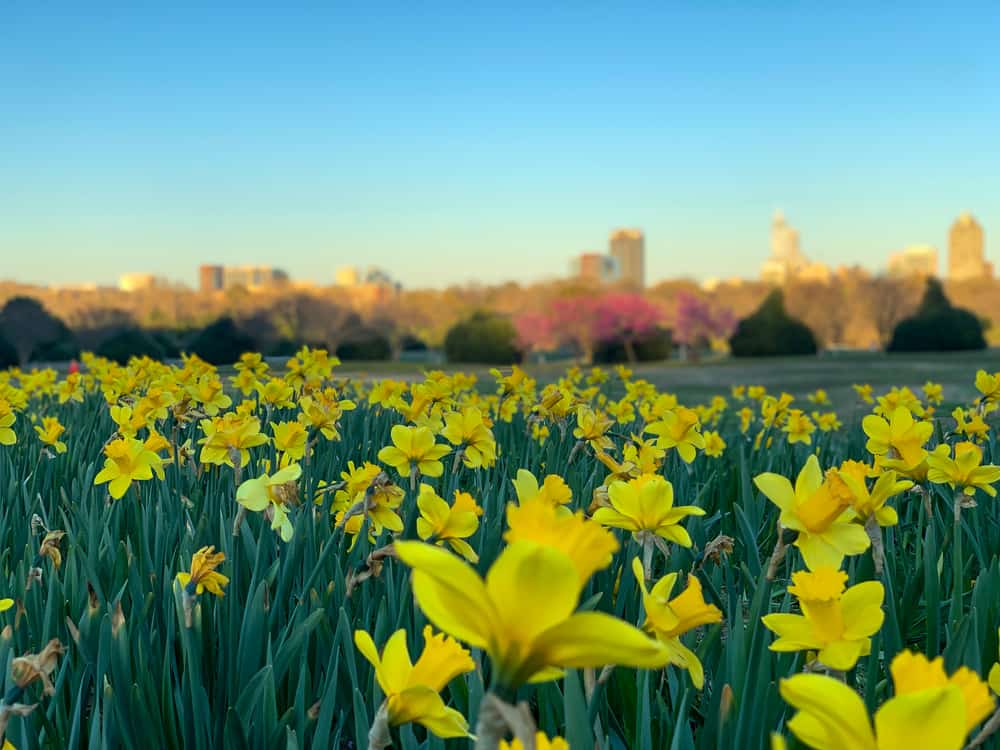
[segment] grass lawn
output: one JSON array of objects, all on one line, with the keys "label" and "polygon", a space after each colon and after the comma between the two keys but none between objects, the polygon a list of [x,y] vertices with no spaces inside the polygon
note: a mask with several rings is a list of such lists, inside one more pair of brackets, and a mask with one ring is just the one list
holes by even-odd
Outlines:
[{"label": "grass lawn", "polygon": [[[820,387],[826,389],[835,407],[846,408],[858,400],[850,386],[855,383],[870,383],[877,394],[894,385],[905,385],[917,389],[929,380],[943,384],[946,403],[969,402],[976,394],[973,382],[976,370],[983,368],[992,372],[1000,369],[1000,349],[978,352],[905,354],[861,353],[828,354],[816,357],[761,358],[743,359],[724,358],[694,364],[675,361],[634,365],[635,376],[647,379],[658,387],[675,393],[686,403],[702,402],[738,383],[763,385],[773,392],[785,390],[800,398]],[[476,373],[480,378],[489,378],[489,367],[480,365],[425,365],[421,363],[379,362],[345,362],[339,374],[365,378],[398,377],[418,379],[425,369],[459,370]],[[567,362],[527,365],[528,372],[543,382],[555,379],[563,372]]]}]

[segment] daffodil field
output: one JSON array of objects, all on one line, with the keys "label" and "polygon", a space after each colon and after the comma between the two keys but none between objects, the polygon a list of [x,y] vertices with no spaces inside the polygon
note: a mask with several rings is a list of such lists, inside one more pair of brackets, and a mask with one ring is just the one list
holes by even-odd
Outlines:
[{"label": "daffodil field", "polygon": [[135,358],[125,367],[88,355],[79,369],[0,373],[0,665],[4,680],[0,727],[9,748],[303,748],[687,750],[806,747],[838,750],[998,747],[1000,589],[997,428],[1000,374],[969,371],[979,397],[959,404],[937,383],[879,392],[859,381],[850,403],[831,403],[822,389],[800,399],[751,384],[736,386],[703,404],[685,403],[626,369],[570,369],[555,382],[537,382],[517,366],[480,377],[432,371],[415,380],[350,380],[325,351],[305,348],[286,362],[270,363],[251,353],[223,372],[192,356],[176,366]]}]

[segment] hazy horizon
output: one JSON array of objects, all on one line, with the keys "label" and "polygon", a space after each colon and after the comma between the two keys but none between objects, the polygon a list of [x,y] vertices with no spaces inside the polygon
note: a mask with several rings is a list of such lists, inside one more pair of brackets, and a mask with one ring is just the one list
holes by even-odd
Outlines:
[{"label": "hazy horizon", "polygon": [[198,263],[263,263],[285,268],[292,277],[329,285],[339,265],[380,265],[409,288],[564,277],[575,254],[606,248],[609,230],[632,225],[645,231],[649,282],[675,277],[755,277],[767,254],[771,215],[779,207],[801,234],[801,248],[813,261],[881,268],[892,250],[929,243],[946,259],[948,227],[963,209],[972,212],[986,230],[986,258],[1000,263],[1000,150],[995,143],[1000,103],[1000,60],[989,54],[1000,11],[986,3],[949,7],[826,8],[653,6],[473,9],[455,5],[276,9],[106,6],[101,13],[91,8],[9,7],[0,10],[0,136],[7,147],[0,159],[0,277],[35,283],[114,282],[121,272],[152,272],[194,285]]}]

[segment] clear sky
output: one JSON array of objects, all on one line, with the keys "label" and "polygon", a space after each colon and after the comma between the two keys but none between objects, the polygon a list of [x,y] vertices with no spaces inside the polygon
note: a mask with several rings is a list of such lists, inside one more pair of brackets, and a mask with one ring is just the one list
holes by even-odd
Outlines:
[{"label": "clear sky", "polygon": [[755,275],[768,250],[769,216],[779,207],[802,234],[802,249],[814,260],[882,266],[888,251],[919,242],[945,249],[948,224],[964,208],[972,211],[986,227],[988,257],[1000,262],[1000,8],[997,3],[924,5],[785,3],[571,3],[544,9],[537,3],[453,3],[271,3],[269,7],[218,3],[42,3],[0,3],[0,277],[31,281],[113,281],[121,271],[153,271],[194,283],[198,262],[260,262],[286,267],[293,276],[329,284],[338,265],[378,263],[411,287],[468,281],[528,280],[565,274],[574,253],[606,247],[608,230],[624,224],[646,230],[649,277]]}]

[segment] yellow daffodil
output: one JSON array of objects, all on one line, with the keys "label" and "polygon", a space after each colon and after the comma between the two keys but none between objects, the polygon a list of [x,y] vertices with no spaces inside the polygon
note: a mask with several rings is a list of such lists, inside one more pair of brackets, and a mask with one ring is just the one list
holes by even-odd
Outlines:
[{"label": "yellow daffodil", "polygon": [[682,407],[664,414],[661,420],[651,423],[645,428],[646,432],[657,436],[657,446],[667,450],[676,449],[681,458],[687,463],[691,463],[695,459],[696,451],[704,448],[704,438],[700,432],[701,428],[697,414],[693,410]]},{"label": "yellow daffodil", "polygon": [[1000,480],[1000,466],[990,465],[982,465],[982,449],[970,442],[962,442],[954,445],[954,459],[944,452],[935,452],[927,455],[928,472],[927,477],[929,481],[938,484],[947,484],[953,489],[957,489],[969,496],[973,496],[978,488],[993,498],[998,494],[992,485]]},{"label": "yellow daffodil", "polygon": [[807,399],[811,402],[817,405],[828,405],[830,401],[826,390],[820,388],[807,395]]},{"label": "yellow daffodil", "polygon": [[656,637],[668,649],[670,663],[687,670],[695,687],[700,690],[704,683],[703,667],[695,654],[681,643],[680,636],[702,625],[722,622],[722,613],[718,608],[704,601],[700,580],[693,574],[688,576],[686,589],[673,599],[669,598],[677,581],[678,573],[672,573],[662,577],[648,590],[646,583],[645,572],[639,558],[632,559],[632,571],[640,587],[645,615],[644,629]]},{"label": "yellow daffodil", "polygon": [[606,450],[613,449],[614,444],[607,433],[613,425],[613,421],[604,415],[585,406],[581,406],[576,411],[577,425],[573,431],[573,436],[588,445],[595,450]]},{"label": "yellow daffodil", "polygon": [[969,731],[992,711],[993,702],[986,687],[975,673],[963,668],[949,678],[944,671],[940,656],[931,663],[922,655],[904,651],[895,656],[890,669],[895,685],[895,696],[881,705],[874,715],[874,730],[861,697],[839,680],[819,674],[800,674],[781,681],[779,686],[782,697],[798,711],[787,723],[789,730],[808,746],[820,750],[910,750],[917,748],[940,750],[960,750]]},{"label": "yellow daffodil", "polygon": [[218,417],[203,420],[199,423],[205,436],[197,442],[203,446],[200,455],[200,461],[204,463],[234,466],[234,459],[238,459],[240,467],[246,466],[250,459],[249,449],[268,443],[268,438],[260,432],[260,421],[254,417],[242,416],[233,412],[228,412]]},{"label": "yellow daffodil", "polygon": [[866,444],[867,450],[876,456],[898,459],[907,466],[915,466],[927,455],[923,447],[933,432],[933,426],[930,422],[914,420],[910,410],[904,407],[898,407],[892,412],[889,419],[876,415],[867,415],[862,422],[862,427],[869,439]]},{"label": "yellow daffodil", "polygon": [[816,428],[809,416],[799,409],[790,409],[787,415],[782,431],[786,433],[789,444],[800,443],[808,445],[812,443],[812,434]]},{"label": "yellow daffodil", "polygon": [[504,535],[504,540],[511,544],[520,541],[528,541],[557,549],[569,556],[578,572],[581,586],[598,570],[605,568],[611,563],[612,556],[619,548],[618,542],[613,535],[596,522],[586,519],[581,512],[573,513],[562,512],[563,508],[555,506],[540,497],[536,497],[521,504],[510,503],[507,507],[508,530]]},{"label": "yellow daffodil", "polygon": [[468,407],[459,412],[451,412],[445,415],[445,427],[440,434],[455,446],[460,446],[462,461],[466,467],[473,469],[488,468],[496,462],[496,442],[492,431],[485,422],[481,411],[474,407]]},{"label": "yellow daffodil", "polygon": [[232,404],[232,399],[224,391],[222,382],[215,375],[205,375],[200,378],[190,392],[195,401],[201,404],[204,413],[210,416],[215,416],[222,410],[229,408]]},{"label": "yellow daffodil", "polygon": [[[543,732],[537,732],[534,739],[534,750],[570,750],[570,747],[566,740],[560,737],[547,738]],[[509,742],[505,740],[501,740],[497,750],[525,750],[524,744],[517,737]]]},{"label": "yellow daffodil", "polygon": [[316,430],[327,440],[340,440],[339,423],[345,412],[354,410],[357,406],[352,400],[340,398],[337,392],[330,387],[319,392],[299,398],[299,406],[301,410],[299,421],[309,428]]},{"label": "yellow daffodil", "polygon": [[895,686],[896,696],[910,695],[929,688],[938,688],[951,685],[959,688],[963,697],[966,731],[970,730],[980,723],[993,711],[994,702],[987,685],[976,672],[964,666],[960,667],[949,676],[945,670],[943,657],[939,656],[930,661],[923,653],[903,651],[894,658],[890,669]]},{"label": "yellow daffodil", "polygon": [[811,416],[816,423],[821,432],[830,432],[839,430],[842,426],[837,414],[834,412],[813,412]]},{"label": "yellow daffodil", "polygon": [[0,445],[10,446],[16,444],[16,434],[13,428],[16,418],[10,403],[6,399],[0,398]]},{"label": "yellow daffodil", "polygon": [[707,431],[703,433],[705,444],[704,451],[705,455],[711,458],[719,458],[723,455],[727,445],[725,441],[717,431]]},{"label": "yellow daffodil", "polygon": [[258,385],[258,393],[261,403],[273,408],[281,409],[294,407],[294,388],[284,378],[278,377],[274,377]]},{"label": "yellow daffodil", "polygon": [[331,509],[338,527],[342,527],[347,534],[356,538],[365,522],[369,522],[369,539],[374,541],[385,528],[397,533],[403,530],[403,522],[397,511],[402,503],[404,491],[391,482],[387,474],[378,466],[368,462],[357,468],[351,460],[346,471],[341,473],[344,486],[336,491]]},{"label": "yellow daffodil", "polygon": [[886,504],[888,499],[908,490],[914,486],[912,481],[899,479],[895,471],[888,470],[881,473],[871,489],[868,488],[865,477],[849,470],[839,470],[836,475],[847,485],[851,493],[851,506],[861,520],[874,516],[879,526],[890,526],[898,523],[898,515],[894,508]]},{"label": "yellow daffodil", "polygon": [[874,403],[873,390],[871,384],[853,384],[852,387],[860,400],[865,403],[870,404]]},{"label": "yellow daffodil", "polygon": [[406,630],[399,629],[389,638],[380,655],[370,635],[364,630],[355,630],[354,641],[357,649],[374,668],[376,678],[385,696],[384,706],[390,727],[413,722],[418,723],[440,738],[466,737],[469,733],[467,721],[461,713],[445,706],[440,693],[452,679],[476,668],[469,653],[451,638],[440,634],[434,634],[428,625],[423,631],[425,646],[416,663],[412,663],[406,641]]},{"label": "yellow daffodil", "polygon": [[555,507],[569,504],[572,499],[572,491],[561,476],[553,474],[547,475],[540,486],[536,477],[529,470],[519,469],[514,480],[512,480],[519,504],[524,504],[533,499],[539,498]]},{"label": "yellow daffodil", "polygon": [[143,442],[135,438],[124,437],[114,440],[105,446],[104,453],[106,457],[103,468],[94,478],[94,485],[109,483],[109,492],[112,498],[119,499],[126,493],[132,482],[152,479],[154,474],[163,479],[163,460],[155,453],[146,448]]},{"label": "yellow daffodil", "polygon": [[443,474],[444,468],[440,459],[451,451],[449,446],[436,443],[433,432],[426,427],[417,427],[401,425],[394,425],[391,430],[392,445],[382,448],[378,454],[378,460],[392,467],[403,477],[419,475],[430,477],[437,477]]},{"label": "yellow daffodil", "polygon": [[292,538],[294,529],[288,514],[288,507],[298,502],[298,490],[296,482],[301,475],[301,465],[294,463],[281,469],[273,475],[266,474],[243,481],[237,489],[236,501],[246,509],[255,512],[263,512],[270,521],[272,530],[278,532],[282,540],[288,543]]},{"label": "yellow daffodil", "polygon": [[981,401],[987,404],[997,402],[1000,398],[1000,372],[996,372],[991,374],[981,368],[977,371],[975,379],[975,386],[981,395]]},{"label": "yellow daffodil", "polygon": [[877,397],[877,405],[873,411],[877,414],[889,419],[898,408],[903,408],[911,412],[913,416],[921,417],[925,416],[925,410],[919,398],[907,387],[893,387],[885,395]]},{"label": "yellow daffodil", "polygon": [[988,436],[990,431],[990,427],[984,420],[982,415],[977,411],[970,410],[966,411],[960,407],[956,407],[952,412],[952,416],[956,422],[956,426],[954,432],[961,435],[974,442],[983,442]]},{"label": "yellow daffodil", "polygon": [[780,522],[783,527],[798,532],[795,544],[802,554],[807,566],[814,569],[822,565],[839,568],[844,556],[863,553],[870,545],[870,538],[862,526],[852,522],[856,515],[850,507],[850,501],[840,493],[831,492],[830,485],[824,481],[824,476],[815,455],[811,455],[798,475],[794,488],[787,478],[774,473],[761,474],[754,478],[755,486],[781,510]]},{"label": "yellow daffodil", "polygon": [[449,506],[428,484],[421,484],[417,500],[420,516],[416,522],[417,533],[420,539],[441,545],[446,543],[457,553],[473,564],[478,562],[478,556],[466,540],[476,532],[482,511],[469,494],[456,491],[453,505]]},{"label": "yellow daffodil", "polygon": [[59,454],[65,453],[67,449],[66,443],[62,441],[58,438],[64,433],[65,429],[57,417],[43,417],[41,426],[35,424],[34,429],[42,443],[53,448]]},{"label": "yellow daffodil", "polygon": [[943,386],[939,383],[935,383],[929,380],[925,382],[922,388],[923,393],[925,398],[929,403],[938,405],[942,403],[943,399]]},{"label": "yellow daffodil", "polygon": [[274,447],[279,452],[283,454],[282,459],[284,463],[290,460],[297,461],[303,459],[306,452],[308,437],[308,432],[301,422],[293,421],[289,422],[271,423]]},{"label": "yellow daffodil", "polygon": [[706,514],[702,508],[695,506],[674,506],[674,493],[672,484],[660,475],[645,475],[629,482],[616,481],[609,486],[608,493],[611,506],[598,508],[592,518],[602,525],[625,529],[638,536],[645,532],[655,535],[689,548],[693,542],[687,532],[680,524],[685,517]]},{"label": "yellow daffodil", "polygon": [[189,595],[201,595],[205,590],[218,597],[224,596],[224,588],[229,582],[229,578],[215,571],[225,560],[225,554],[221,552],[216,553],[214,546],[207,546],[199,549],[192,557],[190,572],[181,572],[177,573],[176,579]]},{"label": "yellow daffodil", "polygon": [[817,651],[817,660],[833,669],[844,671],[852,669],[860,657],[869,653],[871,648],[871,638],[881,627],[884,617],[882,609],[884,589],[880,582],[868,581],[845,589],[848,574],[829,566],[820,566],[811,572],[801,571],[793,574],[788,591],[798,599],[803,615],[777,613],[762,617],[763,624],[779,636],[770,646],[770,650],[780,652],[810,650]]},{"label": "yellow daffodil", "polygon": [[417,542],[396,542],[396,555],[413,569],[412,584],[417,602],[429,620],[443,631],[489,654],[495,684],[512,689],[530,680],[554,678],[554,669],[597,667],[612,664],[653,669],[668,663],[667,649],[632,626],[608,614],[594,611],[575,612],[582,586],[574,561],[561,550],[524,540],[507,545],[491,567],[484,581],[474,570],[454,556],[438,547]]}]

